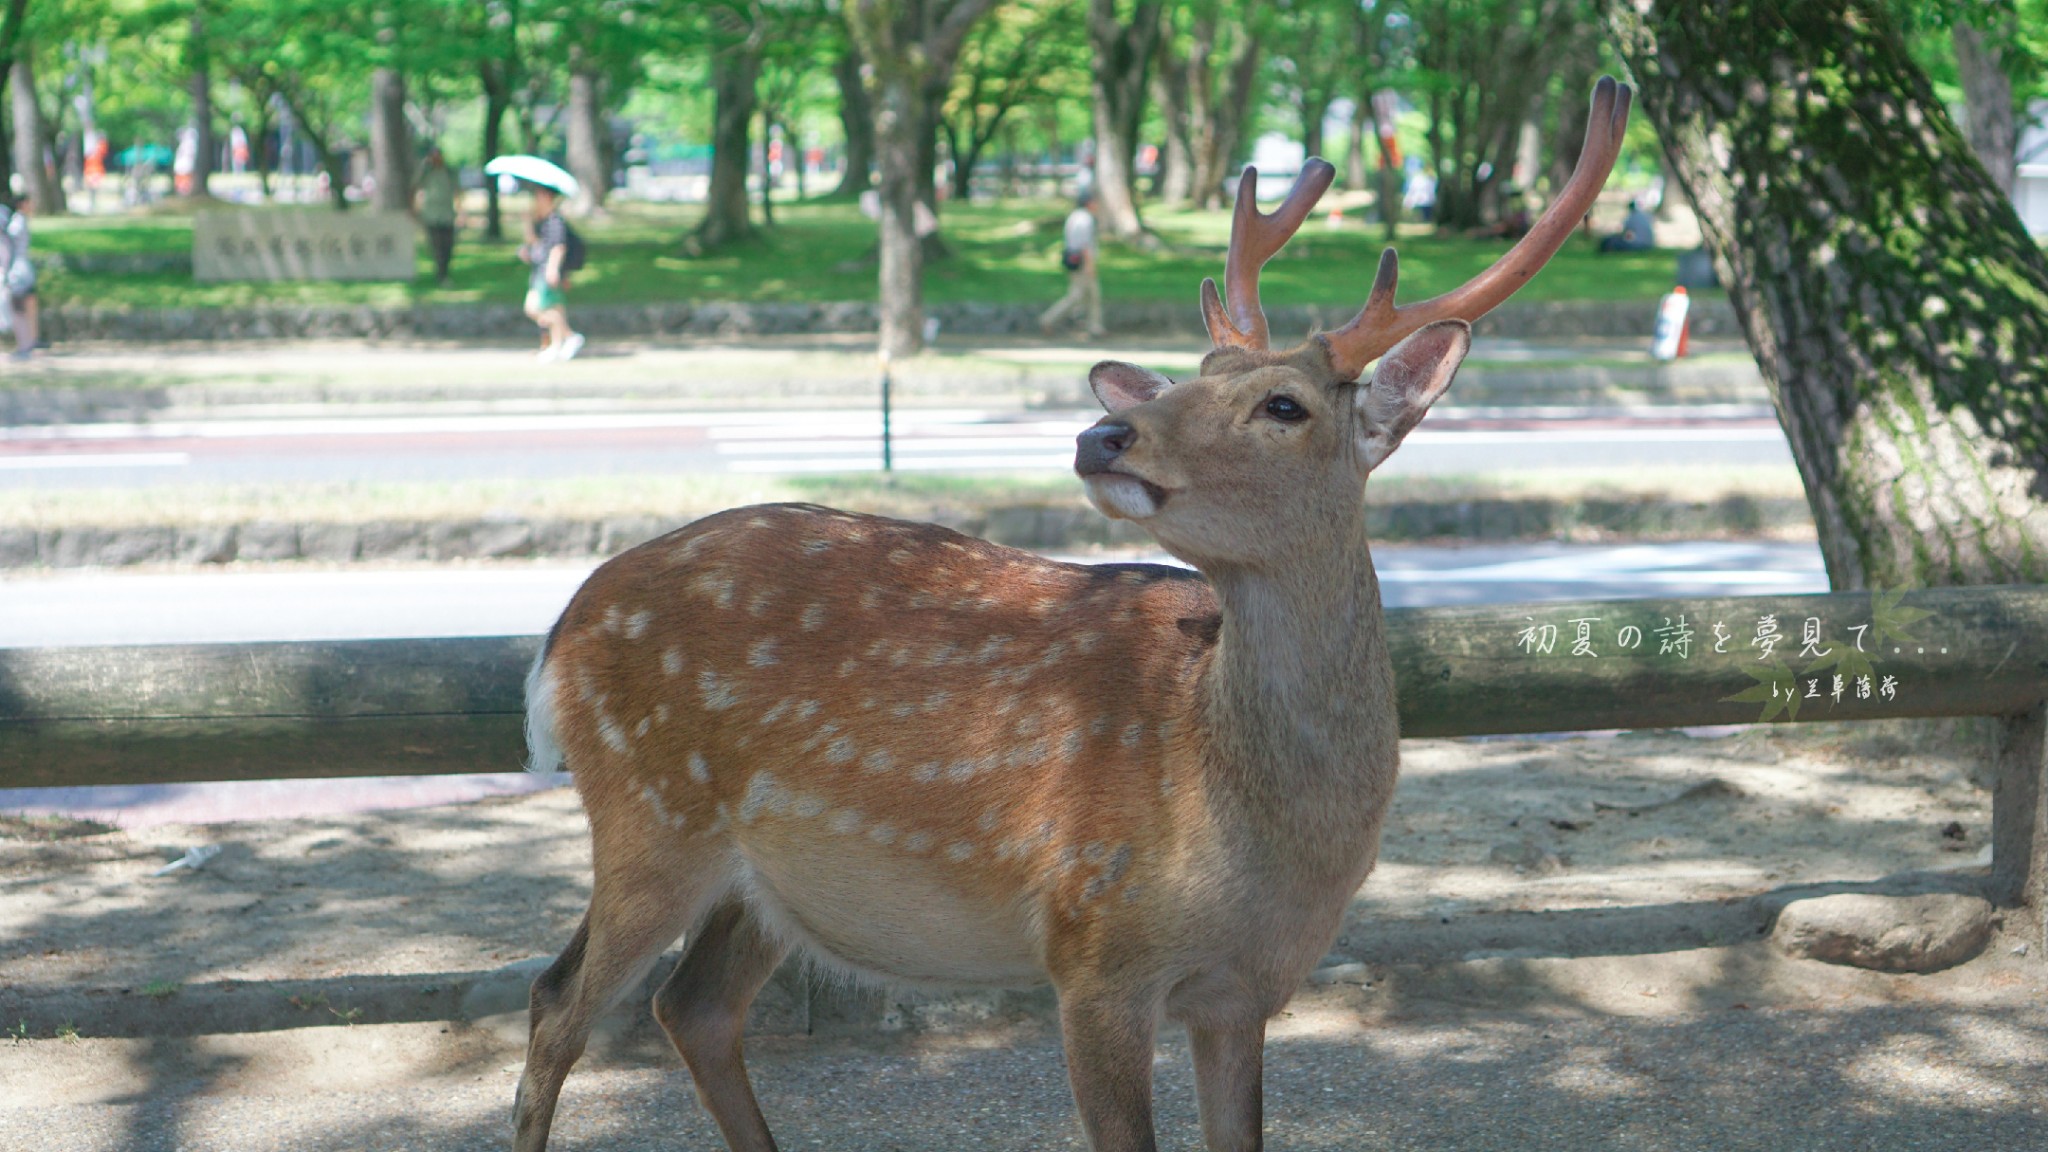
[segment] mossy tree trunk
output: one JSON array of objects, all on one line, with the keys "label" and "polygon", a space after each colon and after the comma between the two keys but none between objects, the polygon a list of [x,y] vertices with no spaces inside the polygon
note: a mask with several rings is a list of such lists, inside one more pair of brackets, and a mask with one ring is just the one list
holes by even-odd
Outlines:
[{"label": "mossy tree trunk", "polygon": [[1946,113],[1880,8],[1851,0],[1733,1],[1713,6],[1667,0],[1608,0],[1607,15],[1677,179],[1689,195],[1793,449],[1815,517],[1834,587],[2048,582],[2048,264]]}]

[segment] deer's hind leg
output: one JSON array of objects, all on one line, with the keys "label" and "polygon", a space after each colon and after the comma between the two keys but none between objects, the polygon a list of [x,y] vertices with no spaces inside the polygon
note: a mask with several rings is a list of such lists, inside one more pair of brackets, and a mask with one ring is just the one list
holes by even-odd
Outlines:
[{"label": "deer's hind leg", "polygon": [[750,1005],[790,949],[772,937],[740,898],[732,895],[710,913],[676,970],[655,996],[654,1013],[692,1073],[700,1099],[734,1152],[774,1152],[776,1146],[757,1103],[744,1065],[742,1036]]},{"label": "deer's hind leg", "polygon": [[593,845],[596,864],[591,904],[581,925],[555,963],[536,979],[531,993],[529,1048],[514,1107],[516,1152],[544,1152],[561,1085],[584,1050],[594,1021],[632,985],[642,979],[663,950],[694,925],[730,882],[715,851],[682,851],[678,845],[612,844],[606,828],[593,821]]}]

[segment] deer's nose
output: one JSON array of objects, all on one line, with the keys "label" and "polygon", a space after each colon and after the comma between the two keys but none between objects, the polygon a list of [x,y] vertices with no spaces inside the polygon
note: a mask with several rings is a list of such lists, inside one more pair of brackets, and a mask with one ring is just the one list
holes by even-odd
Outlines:
[{"label": "deer's nose", "polygon": [[1078,436],[1075,466],[1077,473],[1084,475],[1110,471],[1114,461],[1128,450],[1137,438],[1137,429],[1119,422],[1106,422],[1090,428]]}]

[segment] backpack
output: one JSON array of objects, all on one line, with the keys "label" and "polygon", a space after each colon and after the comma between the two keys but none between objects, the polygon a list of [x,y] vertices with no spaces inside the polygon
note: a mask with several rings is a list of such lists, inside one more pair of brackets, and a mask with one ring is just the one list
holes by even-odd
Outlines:
[{"label": "backpack", "polygon": [[579,270],[585,266],[587,252],[584,239],[564,220],[565,250],[560,270],[565,274]]}]

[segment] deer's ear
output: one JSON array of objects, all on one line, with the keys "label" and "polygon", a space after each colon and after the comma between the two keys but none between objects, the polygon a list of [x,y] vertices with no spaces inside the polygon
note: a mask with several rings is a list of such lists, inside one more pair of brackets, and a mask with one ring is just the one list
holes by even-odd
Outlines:
[{"label": "deer's ear", "polygon": [[1173,384],[1161,374],[1134,364],[1116,361],[1103,361],[1094,366],[1089,373],[1089,381],[1093,392],[1108,412],[1115,413],[1153,399]]},{"label": "deer's ear", "polygon": [[1380,359],[1369,382],[1357,390],[1357,434],[1362,468],[1370,471],[1386,459],[1452,383],[1456,371],[1471,347],[1470,325],[1462,320],[1444,320],[1426,326],[1405,338]]}]

